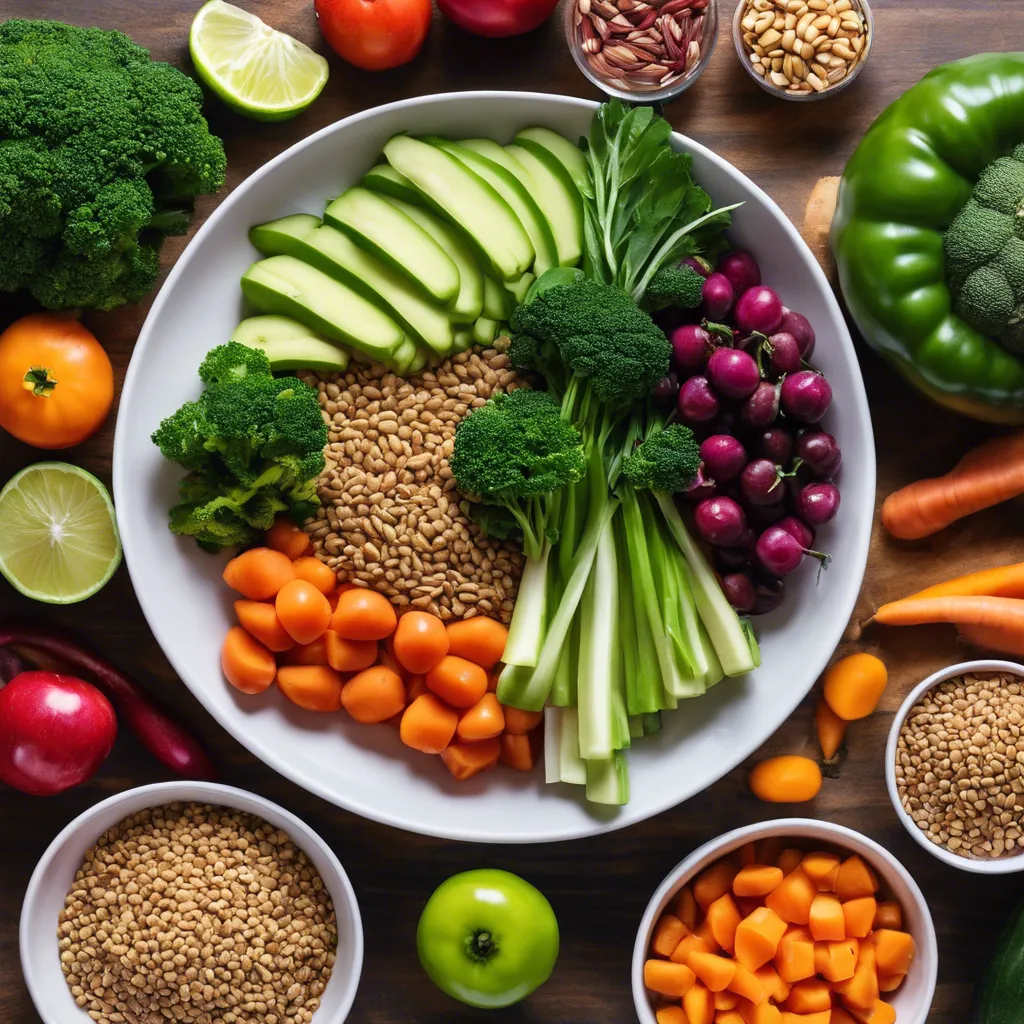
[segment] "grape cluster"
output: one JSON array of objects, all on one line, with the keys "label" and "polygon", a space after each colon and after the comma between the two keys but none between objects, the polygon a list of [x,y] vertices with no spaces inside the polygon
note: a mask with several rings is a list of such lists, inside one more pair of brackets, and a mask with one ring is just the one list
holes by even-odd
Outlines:
[{"label": "grape cluster", "polygon": [[706,276],[696,322],[665,324],[673,347],[672,370],[655,391],[656,401],[675,404],[677,419],[690,426],[701,440],[702,471],[686,496],[694,502],[693,519],[698,533],[712,547],[725,594],[738,612],[758,614],[773,610],[782,602],[785,576],[797,569],[806,555],[827,562],[827,556],[813,550],[816,529],[836,516],[841,496],[833,480],[841,465],[841,451],[834,437],[819,426],[833,398],[828,380],[809,363],[815,344],[814,330],[806,317],[783,306],[778,294],[762,284],[759,266],[747,252],[734,251],[725,255],[713,271],[699,260],[687,261]]}]

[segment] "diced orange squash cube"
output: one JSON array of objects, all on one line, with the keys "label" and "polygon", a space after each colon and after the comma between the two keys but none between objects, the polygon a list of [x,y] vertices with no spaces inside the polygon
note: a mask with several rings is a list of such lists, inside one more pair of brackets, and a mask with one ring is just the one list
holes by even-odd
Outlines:
[{"label": "diced orange squash cube", "polygon": [[871,932],[877,905],[873,896],[852,899],[842,904],[842,910],[846,936],[864,938]]},{"label": "diced orange squash cube", "polygon": [[749,1009],[746,1018],[747,1024],[781,1024],[781,1013],[778,1007],[766,1000],[758,1004],[749,1004]]},{"label": "diced orange squash cube", "polygon": [[877,905],[873,925],[873,929],[883,929],[902,930],[902,910],[900,904],[895,901],[879,901]]},{"label": "diced orange squash cube", "polygon": [[687,964],[698,979],[713,993],[719,992],[727,989],[735,973],[736,964],[728,958],[711,953],[692,952],[687,960]]},{"label": "diced orange squash cube", "polygon": [[831,891],[834,886],[841,862],[839,857],[831,853],[815,852],[806,856],[801,864],[802,869],[815,884],[819,891]]},{"label": "diced orange squash cube", "polygon": [[785,1002],[785,1009],[790,1012],[798,1014],[807,1014],[831,1009],[832,1003],[831,993],[833,989],[828,982],[815,978],[799,981],[792,988],[789,996]]},{"label": "diced orange squash cube", "polygon": [[765,897],[765,905],[785,921],[792,924],[804,925],[808,923],[811,904],[818,891],[816,886],[799,867],[787,874],[779,886]]},{"label": "diced orange squash cube", "polygon": [[838,941],[846,937],[843,908],[838,897],[831,893],[821,892],[814,896],[809,913],[808,923],[812,935],[815,941]]},{"label": "diced orange squash cube", "polygon": [[783,842],[782,837],[775,836],[762,839],[755,843],[756,858],[755,859],[757,863],[770,864],[774,864],[783,848]]},{"label": "diced orange squash cube", "polygon": [[835,991],[841,996],[845,1006],[862,1009],[870,1009],[878,999],[880,992],[877,976],[874,969],[862,961],[857,966],[853,976],[845,981],[836,984]]},{"label": "diced orange squash cube", "polygon": [[895,1009],[889,1004],[879,999],[867,1010],[861,1010],[854,1007],[848,1007],[850,1014],[858,1024],[895,1024],[897,1018]]},{"label": "diced orange squash cube", "polygon": [[838,1006],[833,1006],[831,1013],[830,1024],[857,1024],[853,1017],[844,1009]]},{"label": "diced orange squash cube", "polygon": [[903,974],[897,974],[893,975],[878,975],[878,985],[880,993],[888,993],[897,990],[902,984],[906,976]]},{"label": "diced orange squash cube", "polygon": [[859,944],[858,940],[850,938],[839,941],[815,943],[815,971],[830,982],[840,982],[852,977],[856,969]]},{"label": "diced orange squash cube", "polygon": [[763,906],[763,897],[759,898],[755,897],[747,897],[743,898],[736,898],[736,904],[742,918],[748,917],[753,912]]},{"label": "diced orange squash cube", "polygon": [[689,1024],[714,1024],[715,1011],[712,994],[706,987],[699,982],[695,982],[682,997],[682,1007]]},{"label": "diced orange squash cube", "polygon": [[697,904],[702,911],[706,913],[711,905],[722,896],[730,892],[733,879],[739,869],[728,860],[720,860],[699,874],[692,884],[693,895]]},{"label": "diced orange squash cube", "polygon": [[780,1020],[780,1024],[830,1024],[831,1016],[831,1010],[826,1010],[809,1014],[798,1014],[787,1011],[782,1012]]},{"label": "diced orange squash cube", "polygon": [[754,973],[738,962],[734,975],[728,986],[729,990],[756,1005],[765,1000],[765,991],[760,981]]},{"label": "diced orange squash cube", "polygon": [[741,868],[733,880],[733,894],[738,897],[758,897],[765,896],[777,888],[784,878],[784,872],[777,866],[752,864]]},{"label": "diced orange squash cube", "polygon": [[717,1010],[714,1020],[714,1024],[745,1024],[744,1018],[736,1009],[729,1009]]},{"label": "diced orange squash cube", "polygon": [[712,903],[707,909],[707,915],[706,919],[716,942],[723,949],[732,954],[735,948],[736,930],[741,921],[739,911],[731,895],[727,892]]},{"label": "diced orange squash cube", "polygon": [[781,939],[775,959],[775,967],[781,979],[790,984],[812,977],[815,973],[815,944],[808,933],[802,935],[802,930],[791,930]]},{"label": "diced orange squash cube", "polygon": [[691,969],[683,964],[651,959],[646,961],[644,968],[644,983],[649,990],[668,997],[680,998],[694,985],[695,977]]},{"label": "diced orange squash cube", "polygon": [[704,942],[709,952],[719,952],[722,948],[715,937],[712,929],[710,920],[706,918],[695,929],[694,934],[700,937]]},{"label": "diced orange squash cube", "polygon": [[914,958],[915,946],[912,936],[905,932],[887,929],[879,929],[872,934],[878,974],[906,974]]},{"label": "diced orange squash cube", "polygon": [[782,979],[774,967],[770,964],[766,964],[756,970],[755,974],[761,982],[767,997],[777,1003],[781,1003],[785,1001],[791,990],[791,985]]},{"label": "diced orange squash cube", "polygon": [[710,952],[710,948],[703,938],[694,933],[690,933],[682,939],[670,956],[670,960],[677,963],[686,963],[691,952],[695,951],[706,952]]},{"label": "diced orange squash cube", "polygon": [[675,904],[675,916],[680,919],[691,932],[697,927],[699,915],[698,908],[691,889],[688,885],[680,891]]},{"label": "diced orange squash cube", "polygon": [[741,869],[753,865],[757,863],[756,854],[756,845],[752,842],[746,844],[738,849],[732,854]]},{"label": "diced orange squash cube", "polygon": [[656,1012],[656,1018],[657,1024],[689,1024],[685,1013],[681,1005],[672,1004],[672,1005],[660,1007]]},{"label": "diced orange squash cube", "polygon": [[754,971],[771,960],[776,954],[779,943],[786,931],[787,925],[774,911],[767,907],[760,907],[740,922],[735,932],[734,945],[735,957],[749,970]]},{"label": "diced orange squash cube", "polygon": [[726,989],[713,993],[713,1000],[716,1011],[725,1010],[732,1010],[736,1008],[740,1001],[740,997]]},{"label": "diced orange squash cube", "polygon": [[868,896],[873,896],[879,887],[878,879],[864,861],[857,855],[853,855],[842,862],[836,877],[834,887],[835,894],[843,901]]},{"label": "diced orange squash cube", "polygon": [[859,943],[858,958],[858,966],[862,964],[869,968],[873,971],[877,972],[877,963],[874,945],[870,938]]},{"label": "diced orange squash cube", "polygon": [[651,943],[651,950],[660,957],[669,958],[678,944],[690,931],[675,915],[664,913],[659,919],[654,930]]},{"label": "diced orange squash cube", "polygon": [[783,849],[775,860],[775,864],[782,870],[784,874],[788,874],[800,865],[804,858],[805,854],[803,850],[793,848]]}]

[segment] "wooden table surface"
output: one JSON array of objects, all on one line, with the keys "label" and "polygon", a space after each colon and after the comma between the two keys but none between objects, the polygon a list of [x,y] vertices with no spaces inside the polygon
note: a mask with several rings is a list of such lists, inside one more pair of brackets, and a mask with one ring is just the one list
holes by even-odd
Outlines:
[{"label": "wooden table surface", "polygon": [[[488,1016],[452,1002],[432,987],[417,963],[413,936],[418,915],[432,888],[450,873],[478,865],[500,866],[525,875],[551,898],[562,928],[562,956],[549,983],[526,1002],[494,1017],[510,1024],[618,1024],[634,1019],[628,970],[635,930],[650,894],[667,871],[697,845],[732,827],[777,816],[776,809],[756,801],[745,787],[746,769],[759,757],[784,752],[814,753],[810,700],[744,765],[698,797],[645,823],[599,838],[537,847],[480,846],[422,838],[362,820],[298,789],[258,761],[217,726],[174,675],[149,631],[123,567],[100,595],[78,606],[61,609],[30,603],[0,581],[0,619],[66,628],[112,659],[188,720],[216,753],[225,782],[257,791],[298,813],[334,846],[358,892],[366,935],[366,959],[352,1024],[457,1024]],[[993,936],[1024,889],[1021,875],[986,878],[949,869],[920,850],[903,830],[886,798],[882,751],[892,714],[915,681],[965,655],[950,626],[882,633],[857,626],[879,602],[954,573],[1020,559],[1020,508],[1011,505],[975,516],[927,543],[901,546],[876,529],[860,603],[838,653],[873,650],[888,663],[891,681],[878,713],[850,729],[848,755],[815,802],[795,810],[859,829],[891,849],[917,878],[932,908],[940,944],[939,984],[929,1024],[965,1024],[974,983],[987,961]],[[790,105],[764,95],[740,69],[727,29],[731,3],[723,8],[724,29],[711,65],[697,85],[666,111],[675,126],[726,157],[768,192],[798,224],[811,186],[822,175],[837,174],[866,128],[883,107],[936,64],[986,50],[1001,50],[1024,36],[1024,5],[1017,0],[873,0],[877,31],[873,55],[858,83],[839,97],[819,104]],[[360,72],[331,56],[331,79],[319,100],[297,120],[260,126],[230,114],[211,99],[206,109],[213,127],[225,140],[229,163],[227,192],[293,141],[363,108],[415,95],[466,89],[518,89],[595,96],[565,50],[557,22],[519,39],[491,42],[467,36],[437,20],[422,56],[409,66],[383,75]],[[0,1024],[29,1024],[38,1020],[22,980],[16,944],[21,896],[38,857],[69,819],[111,793],[168,777],[123,728],[114,751],[91,783],[54,798],[34,798],[0,787]],[[871,353],[859,348],[876,430],[879,497],[922,473],[945,471],[986,429],[927,405]],[[156,57],[188,68],[187,31],[200,0],[0,0],[0,20],[15,16],[52,18],[125,31]],[[148,305],[144,303],[86,319],[110,352],[120,384]],[[310,0],[239,0],[251,11],[322,50]],[[109,481],[114,417],[92,441],[63,455]],[[43,455],[4,437],[0,441],[0,482]],[[23,310],[6,295],[0,301],[0,327]],[[166,269],[184,244],[176,239],[166,247]],[[197,223],[217,202],[202,200]]]}]

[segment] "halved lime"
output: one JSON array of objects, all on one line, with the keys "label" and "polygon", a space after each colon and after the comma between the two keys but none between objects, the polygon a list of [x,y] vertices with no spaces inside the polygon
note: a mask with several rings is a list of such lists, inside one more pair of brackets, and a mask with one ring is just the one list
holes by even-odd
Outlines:
[{"label": "halved lime", "polygon": [[81,601],[102,589],[120,564],[122,555],[112,501],[106,488],[95,476],[80,468],[63,462],[41,462],[21,470],[0,490],[0,573],[19,591],[32,599],[53,604],[68,604]]},{"label": "halved lime", "polygon": [[192,23],[189,39],[190,52],[196,69],[202,81],[233,109],[258,120],[275,121],[293,117],[309,106],[322,90],[328,78],[329,67],[327,60],[293,37],[271,28],[256,16],[222,0],[209,0],[197,13]]}]

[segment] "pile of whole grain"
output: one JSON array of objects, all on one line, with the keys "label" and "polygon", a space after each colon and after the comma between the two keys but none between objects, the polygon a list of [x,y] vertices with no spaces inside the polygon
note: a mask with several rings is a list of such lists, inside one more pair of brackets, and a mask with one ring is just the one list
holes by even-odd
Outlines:
[{"label": "pile of whole grain", "polygon": [[329,892],[306,856],[284,833],[258,818],[232,809],[177,803],[138,812],[106,832],[86,854],[59,917],[58,936],[62,968],[77,1004],[100,1024],[156,1024],[162,1020],[199,1024],[298,1024],[310,1021],[332,972],[337,942],[335,915]]},{"label": "pile of whole grain", "polygon": [[951,679],[928,691],[908,714],[898,738],[895,773],[902,806],[930,841],[964,857],[991,858],[1019,852],[1024,848],[1024,756],[1024,686],[1018,676],[995,674],[980,674]]},{"label": "pile of whole grain", "polygon": [[483,405],[494,392],[511,388],[517,380],[505,354],[492,349],[462,352],[433,370],[403,379],[379,366],[354,366],[345,374],[303,377],[317,388],[329,428],[326,468],[320,479],[321,510],[307,527],[319,556],[337,572],[339,580],[371,587],[385,594],[398,607],[424,609],[447,620],[483,614],[509,622],[523,561],[518,545],[486,538],[463,511],[449,464],[457,424],[474,408]]}]

